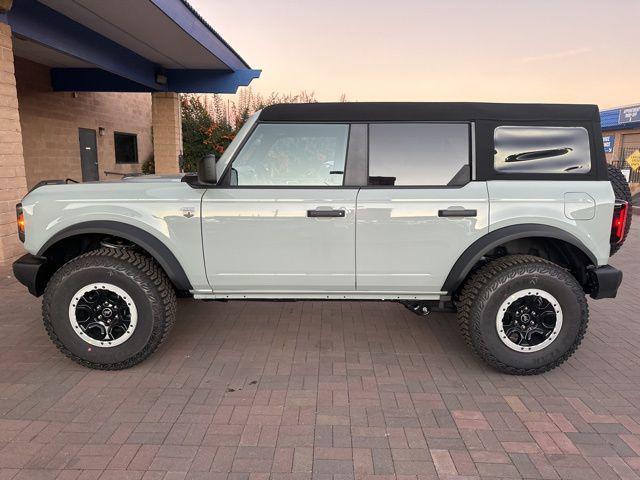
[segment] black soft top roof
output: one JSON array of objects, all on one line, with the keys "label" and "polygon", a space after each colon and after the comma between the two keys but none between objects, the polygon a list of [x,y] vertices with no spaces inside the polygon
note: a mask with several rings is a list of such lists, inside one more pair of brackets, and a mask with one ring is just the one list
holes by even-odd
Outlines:
[{"label": "black soft top roof", "polygon": [[351,103],[325,103],[277,104],[264,108],[259,116],[260,121],[277,122],[359,122],[382,121],[462,121],[485,120],[508,121],[577,121],[588,122],[599,121],[599,111],[597,105],[577,104],[530,104],[443,102],[355,102]]}]

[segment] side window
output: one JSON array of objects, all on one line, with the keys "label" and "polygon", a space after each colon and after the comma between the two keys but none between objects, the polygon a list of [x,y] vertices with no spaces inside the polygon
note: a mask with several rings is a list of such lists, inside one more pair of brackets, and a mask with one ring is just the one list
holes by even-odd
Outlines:
[{"label": "side window", "polygon": [[538,174],[588,173],[591,169],[591,155],[588,131],[582,127],[552,127],[530,126],[502,126],[496,128],[494,132],[494,170],[499,173],[527,173]]},{"label": "side window", "polygon": [[406,186],[427,186],[462,185],[470,181],[470,148],[468,124],[447,124],[425,123],[417,124],[397,123],[395,124],[371,124],[369,128],[369,185]]},{"label": "side window", "polygon": [[260,124],[256,128],[232,164],[230,184],[240,186],[339,186],[343,184],[349,125],[339,124]]}]

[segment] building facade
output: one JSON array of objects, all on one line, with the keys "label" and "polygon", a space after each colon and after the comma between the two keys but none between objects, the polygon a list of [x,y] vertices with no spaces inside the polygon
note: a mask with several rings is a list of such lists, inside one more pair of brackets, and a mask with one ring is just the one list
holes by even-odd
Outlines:
[{"label": "building facade", "polygon": [[259,75],[193,9],[185,0],[138,0],[128,3],[128,9],[114,8],[113,3],[100,0],[0,0],[0,263],[5,263],[24,253],[16,231],[15,206],[29,189],[42,180],[55,179],[82,181],[118,179],[127,174],[140,173],[145,163],[153,161],[156,173],[178,173],[182,144],[179,93],[232,93]]},{"label": "building facade", "polygon": [[[144,162],[153,159],[152,112],[151,93],[70,92],[53,92],[50,83],[51,68],[16,56],[14,63],[25,166],[26,187],[31,188],[43,179],[68,178],[79,181],[119,179],[123,174],[139,173]],[[90,148],[95,141],[95,153],[85,149]]]},{"label": "building facade", "polygon": [[640,104],[601,111],[601,123],[603,139],[607,161],[621,169],[627,175],[633,193],[640,191],[640,167],[636,167],[635,161],[628,162],[632,155],[637,156],[636,152],[640,152]]}]

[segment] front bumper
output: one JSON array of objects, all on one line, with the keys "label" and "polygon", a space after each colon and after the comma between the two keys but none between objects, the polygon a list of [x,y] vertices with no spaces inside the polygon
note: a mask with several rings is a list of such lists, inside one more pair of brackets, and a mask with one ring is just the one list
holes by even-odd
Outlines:
[{"label": "front bumper", "polygon": [[590,296],[595,299],[610,298],[615,298],[623,277],[623,273],[610,265],[605,265],[593,269],[589,271],[590,278],[592,286]]},{"label": "front bumper", "polygon": [[31,294],[37,297],[43,294],[46,286],[46,281],[48,277],[47,272],[46,259],[29,254],[25,254],[13,263],[13,272],[16,279],[21,283],[26,286]]}]

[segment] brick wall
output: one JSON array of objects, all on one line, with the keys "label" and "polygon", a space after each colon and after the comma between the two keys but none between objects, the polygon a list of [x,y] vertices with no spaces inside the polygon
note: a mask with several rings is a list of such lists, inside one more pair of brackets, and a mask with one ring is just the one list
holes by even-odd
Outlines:
[{"label": "brick wall", "polygon": [[[153,154],[151,102],[151,95],[144,93],[85,93],[51,92],[49,67],[16,57],[15,66],[24,151],[27,185],[31,186],[44,179],[67,177],[82,181],[78,128],[94,129],[96,133],[100,179],[117,179],[121,177],[105,175],[104,170],[126,173],[140,171],[141,164]],[[115,164],[114,131],[137,134],[139,164]],[[104,136],[98,135],[99,127],[106,129]]]},{"label": "brick wall", "polygon": [[153,120],[155,163],[157,173],[164,174],[177,173],[179,170],[178,156],[182,153],[182,133],[180,103],[178,94],[169,92],[161,92],[152,94],[152,100]]},{"label": "brick wall", "polygon": [[14,74],[13,53],[10,27],[0,21],[0,264],[8,260],[14,258],[23,252],[22,246],[17,237],[16,228],[15,205],[26,192],[25,174],[18,104],[16,93],[16,80]]}]

